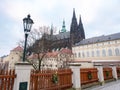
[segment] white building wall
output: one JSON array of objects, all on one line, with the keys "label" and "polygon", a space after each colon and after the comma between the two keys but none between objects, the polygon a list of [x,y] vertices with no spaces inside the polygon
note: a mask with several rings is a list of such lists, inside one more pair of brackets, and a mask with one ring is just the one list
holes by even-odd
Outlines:
[{"label": "white building wall", "polygon": [[[115,49],[118,48],[119,50],[119,54],[120,52],[120,40],[115,40],[111,41],[101,42],[85,45],[81,45],[72,47],[73,53],[74,54],[76,54],[76,56],[74,56],[74,59],[77,60],[120,60],[120,53],[117,57],[116,54]],[[109,56],[109,51],[108,53],[109,49],[112,50],[112,54],[113,55]],[[103,50],[105,50],[106,54],[106,56],[103,56],[102,51]],[[97,49],[99,52],[99,56],[97,56]],[[92,56],[92,50],[94,52],[94,56]],[[87,52],[89,52],[89,56],[88,57]],[[81,55],[82,56],[79,56],[79,52]],[[83,54],[84,52],[84,56]]]}]

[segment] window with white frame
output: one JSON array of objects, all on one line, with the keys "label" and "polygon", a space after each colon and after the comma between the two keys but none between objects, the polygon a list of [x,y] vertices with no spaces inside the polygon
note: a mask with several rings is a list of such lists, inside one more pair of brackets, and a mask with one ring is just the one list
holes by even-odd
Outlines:
[{"label": "window with white frame", "polygon": [[89,52],[87,52],[87,57],[89,57]]},{"label": "window with white frame", "polygon": [[110,48],[108,51],[108,56],[112,56],[112,50]]},{"label": "window with white frame", "polygon": [[106,55],[106,51],[104,50],[102,50],[102,56],[105,57]]},{"label": "window with white frame", "polygon": [[85,57],[85,55],[83,51],[82,53],[82,57]]},{"label": "window with white frame", "polygon": [[94,57],[94,51],[92,51],[92,57]]},{"label": "window with white frame", "polygon": [[77,57],[77,55],[78,54],[74,53],[74,57]]},{"label": "window with white frame", "polygon": [[117,44],[117,41],[114,42]]},{"label": "window with white frame", "polygon": [[79,51],[78,56],[79,57],[81,57],[81,53]]},{"label": "window with white frame", "polygon": [[115,55],[118,56],[120,55],[120,52],[118,48],[116,48],[115,51]]},{"label": "window with white frame", "polygon": [[96,52],[96,56],[99,57],[100,55],[100,53],[98,49]]}]

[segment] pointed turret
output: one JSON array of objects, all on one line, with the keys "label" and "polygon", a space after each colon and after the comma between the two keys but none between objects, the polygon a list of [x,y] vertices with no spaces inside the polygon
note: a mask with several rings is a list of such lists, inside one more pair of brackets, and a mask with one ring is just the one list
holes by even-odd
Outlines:
[{"label": "pointed turret", "polygon": [[79,20],[78,31],[79,31],[81,35],[81,39],[85,39],[85,35],[83,26],[81,18],[81,14]]}]

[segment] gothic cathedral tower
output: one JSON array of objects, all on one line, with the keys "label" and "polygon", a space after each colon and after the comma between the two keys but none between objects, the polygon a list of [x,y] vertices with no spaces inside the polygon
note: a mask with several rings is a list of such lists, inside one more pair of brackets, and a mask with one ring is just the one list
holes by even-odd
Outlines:
[{"label": "gothic cathedral tower", "polygon": [[85,39],[85,35],[83,26],[82,21],[80,16],[79,23],[78,25],[75,12],[75,8],[73,11],[73,15],[71,24],[70,29],[70,36],[71,46],[72,46],[76,43],[80,42],[81,40]]}]

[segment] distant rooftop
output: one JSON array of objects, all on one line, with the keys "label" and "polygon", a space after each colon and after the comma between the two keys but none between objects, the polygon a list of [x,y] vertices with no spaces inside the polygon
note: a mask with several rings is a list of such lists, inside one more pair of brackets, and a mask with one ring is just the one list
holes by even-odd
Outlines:
[{"label": "distant rooftop", "polygon": [[96,37],[94,37],[86,39],[83,40],[78,43],[75,44],[75,46],[82,45],[91,44],[95,43],[108,41],[120,39],[120,33],[116,33],[114,34],[104,36],[106,35],[104,35]]},{"label": "distant rooftop", "polygon": [[18,46],[12,50],[10,51],[23,51],[23,48],[19,46]]},{"label": "distant rooftop", "polygon": [[72,50],[65,48],[63,48],[59,51],[64,54],[64,53],[67,54],[73,54],[72,51]]},{"label": "distant rooftop", "polygon": [[58,34],[53,36],[53,37],[58,39],[58,40],[66,38],[70,38],[70,32],[62,32],[64,33],[60,33]]},{"label": "distant rooftop", "polygon": [[[66,48],[63,48],[59,51],[47,52],[45,56],[45,57],[50,58],[48,57],[53,57],[53,58],[57,57],[59,53],[65,54],[69,54],[72,55],[72,51],[71,50]],[[32,54],[32,55],[27,58],[29,59],[35,59],[39,56],[36,54]],[[44,54],[41,53],[38,55],[42,56]]]}]

